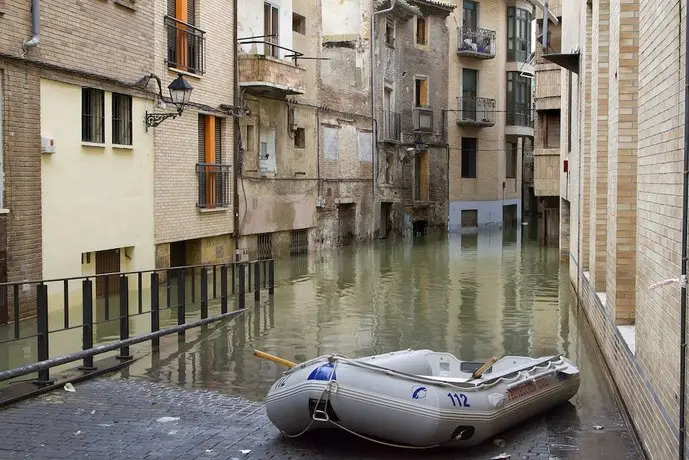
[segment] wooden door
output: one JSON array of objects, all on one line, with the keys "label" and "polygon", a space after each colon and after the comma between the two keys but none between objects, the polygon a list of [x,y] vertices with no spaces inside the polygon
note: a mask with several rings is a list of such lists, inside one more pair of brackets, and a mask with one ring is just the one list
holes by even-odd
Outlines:
[{"label": "wooden door", "polygon": [[[119,249],[112,249],[114,250],[96,251],[96,275],[120,272],[120,254]],[[107,293],[109,295],[117,294],[119,291],[119,275],[112,275],[107,277],[101,276],[97,277],[96,282],[96,297],[102,297]],[[105,279],[108,278],[107,285],[107,292],[106,292]]]}]

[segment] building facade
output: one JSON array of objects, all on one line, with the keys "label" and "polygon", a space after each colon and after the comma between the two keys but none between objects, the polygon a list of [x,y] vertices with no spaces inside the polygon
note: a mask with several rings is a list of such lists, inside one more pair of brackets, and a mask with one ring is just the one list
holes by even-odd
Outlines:
[{"label": "building facade", "polygon": [[562,132],[560,142],[561,250],[570,261],[570,276],[646,453],[651,459],[688,458],[678,440],[687,434],[680,430],[687,415],[680,412],[687,388],[680,385],[682,344],[680,316],[684,304],[678,280],[682,270],[682,195],[685,124],[686,5],[667,1],[625,0],[584,0],[562,4],[562,51],[545,58],[561,66],[561,89]]},{"label": "building facade", "polygon": [[448,91],[451,105],[448,128],[450,155],[449,231],[463,231],[496,224],[516,225],[522,217],[522,156],[525,140],[533,138],[532,93],[532,81],[534,77],[531,31],[535,10],[535,5],[527,1],[484,0],[480,2],[465,0],[450,30],[450,43]]},{"label": "building facade", "polygon": [[[0,155],[4,180],[0,240],[0,281],[27,281],[149,268],[153,265],[153,134],[144,128],[145,113],[152,108],[153,95],[136,84],[153,69],[152,55],[154,6],[150,3],[121,0],[80,5],[67,1],[40,2],[32,1],[2,2],[0,6],[0,119]],[[20,293],[21,317],[35,314],[35,292],[23,288]],[[13,319],[2,294],[0,322]],[[79,35],[74,33],[74,22],[81,24]],[[95,295],[102,294],[103,286],[97,283]]]},{"label": "building facade", "polygon": [[415,0],[399,2],[375,1],[374,57],[373,77],[374,87],[373,100],[376,117],[376,175],[375,180],[377,225],[375,230],[379,238],[413,233],[434,227],[445,229],[447,225],[448,180],[448,152],[446,136],[448,61],[449,37],[446,20],[455,7],[454,2]]},{"label": "building facade", "polygon": [[558,23],[549,23],[547,33],[547,53],[543,49],[543,10],[537,10],[536,30],[537,40],[535,51],[535,68],[536,88],[534,98],[535,104],[533,168],[533,191],[536,198],[535,210],[540,217],[539,224],[539,233],[547,245],[559,245],[560,174],[561,170],[560,154],[561,108],[561,67],[543,58],[543,54],[561,53],[562,6],[559,0],[549,1],[549,11],[558,19]]},{"label": "building facade", "polygon": [[[232,237],[235,222],[233,174],[235,142],[234,100],[235,84],[234,59],[234,2],[203,2],[199,0],[157,0],[153,25],[154,41],[152,61],[155,73],[160,79],[164,92],[169,83],[180,75],[193,87],[191,98],[181,115],[148,130],[155,132],[154,210],[155,226],[155,267],[160,268],[208,263],[218,263],[233,260],[236,246]],[[155,80],[150,80],[147,86],[156,91]],[[158,112],[169,112],[174,107],[158,108]]]}]

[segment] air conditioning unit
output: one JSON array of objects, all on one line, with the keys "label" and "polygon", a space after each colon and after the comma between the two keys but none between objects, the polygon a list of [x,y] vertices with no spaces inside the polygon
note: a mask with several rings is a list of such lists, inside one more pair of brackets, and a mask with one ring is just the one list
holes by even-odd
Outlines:
[{"label": "air conditioning unit", "polygon": [[298,127],[299,123],[299,119],[298,112],[295,107],[290,107],[288,116],[289,122],[289,126],[291,131],[296,131]]},{"label": "air conditioning unit", "polygon": [[240,248],[235,250],[235,262],[248,262],[249,258],[249,253],[248,248]]}]

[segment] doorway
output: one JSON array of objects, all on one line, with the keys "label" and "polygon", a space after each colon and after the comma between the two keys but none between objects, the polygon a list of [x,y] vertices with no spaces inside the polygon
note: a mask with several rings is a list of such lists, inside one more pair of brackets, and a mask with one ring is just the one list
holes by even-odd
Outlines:
[{"label": "doorway", "polygon": [[380,225],[379,238],[387,238],[392,230],[391,213],[392,203],[388,202],[382,202],[380,212]]},{"label": "doorway", "polygon": [[337,205],[338,213],[338,220],[339,242],[340,245],[348,245],[352,243],[355,236],[356,220],[356,208],[354,203],[341,203]]},{"label": "doorway", "polygon": [[478,70],[464,68],[462,72],[462,119],[467,120],[476,120],[477,104]]},{"label": "doorway", "polygon": [[95,267],[96,275],[113,274],[109,276],[97,276],[96,281],[96,296],[101,297],[115,295],[119,293],[119,285],[120,259],[120,249],[113,249],[111,250],[97,251],[95,255],[96,269]]}]

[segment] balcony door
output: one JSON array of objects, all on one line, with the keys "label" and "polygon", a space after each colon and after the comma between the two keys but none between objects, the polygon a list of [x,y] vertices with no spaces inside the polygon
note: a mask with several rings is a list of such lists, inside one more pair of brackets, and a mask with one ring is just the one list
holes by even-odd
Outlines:
[{"label": "balcony door", "polygon": [[475,1],[465,0],[463,3],[463,19],[462,26],[464,31],[475,31],[477,27],[478,23],[478,5]]},{"label": "balcony door", "polygon": [[467,69],[463,69],[462,86],[462,119],[467,120],[476,120],[477,110],[476,101],[477,95],[478,75],[478,71],[473,69]]},{"label": "balcony door", "polygon": [[[269,43],[279,44],[279,11],[278,7],[267,2],[264,2],[264,29],[265,41]],[[279,49],[275,46],[267,45],[265,52],[266,55],[274,57],[279,57]]]}]

